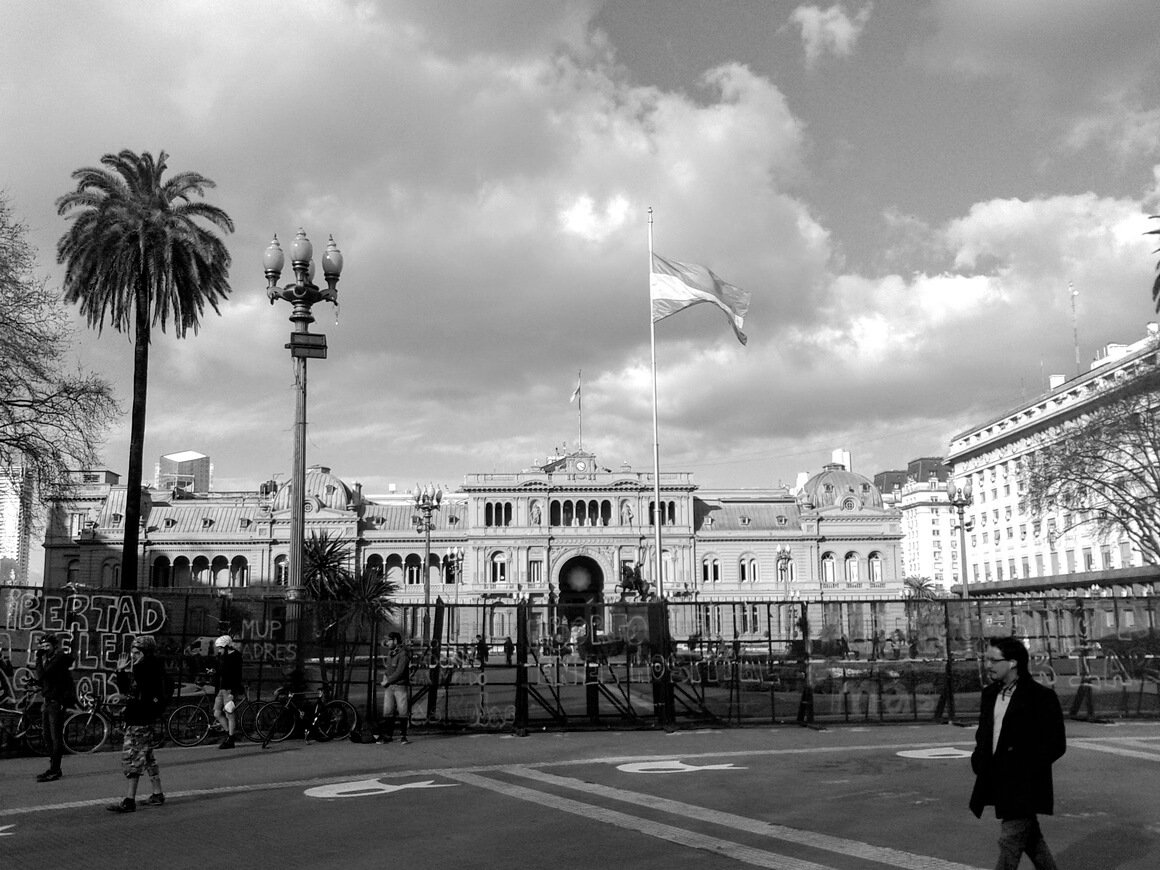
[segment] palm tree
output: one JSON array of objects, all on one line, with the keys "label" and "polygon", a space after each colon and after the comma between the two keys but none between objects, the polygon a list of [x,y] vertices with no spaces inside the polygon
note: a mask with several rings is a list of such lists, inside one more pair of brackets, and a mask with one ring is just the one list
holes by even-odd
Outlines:
[{"label": "palm tree", "polygon": [[57,261],[66,265],[64,299],[78,304],[90,327],[102,330],[106,322],[118,332],[130,333],[134,348],[134,376],[121,580],[123,589],[136,589],[149,350],[152,326],[159,324],[164,331],[171,317],[179,339],[191,329],[197,333],[206,304],[218,312],[218,304],[229,295],[228,272],[230,257],[221,238],[197,222],[199,218],[226,233],[234,231],[232,219],[220,208],[194,199],[216,185],[198,172],[177,173],[163,180],[168,155],[162,150],[156,160],[151,154],[126,150],[100,157],[101,167],[84,167],[71,173],[77,189],[57,199],[57,213],[73,222],[57,244]]},{"label": "palm tree", "polygon": [[938,597],[938,589],[935,584],[930,578],[912,576],[904,578],[904,583],[908,597],[921,600],[932,600]]},{"label": "palm tree", "polygon": [[[369,568],[357,572],[350,569],[352,551],[348,542],[324,532],[317,535],[312,533],[303,545],[303,585],[308,595],[316,602],[318,638],[323,648],[320,662],[323,667],[323,678],[331,682],[338,696],[345,697],[349,694],[354,654],[359,645],[367,641],[370,645],[368,684],[368,699],[373,684],[377,629],[380,622],[394,612],[393,598],[399,591],[398,584],[384,578],[379,571]],[[327,677],[325,648],[329,644],[332,649],[333,672]]]}]

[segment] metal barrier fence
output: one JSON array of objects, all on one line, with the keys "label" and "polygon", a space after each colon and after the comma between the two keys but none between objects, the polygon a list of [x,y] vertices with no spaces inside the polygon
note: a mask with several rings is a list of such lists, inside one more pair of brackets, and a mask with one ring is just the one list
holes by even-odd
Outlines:
[{"label": "metal barrier fence", "polygon": [[390,630],[402,633],[412,650],[412,722],[429,728],[514,730],[612,727],[970,719],[977,715],[985,637],[1016,636],[1028,646],[1036,679],[1055,688],[1067,713],[1088,718],[1160,716],[1160,641],[1156,620],[1160,598],[1099,597],[845,601],[837,602],[765,601],[518,605],[490,603],[432,606],[431,642],[423,644],[423,606],[397,605],[387,620],[370,619],[354,605],[232,594],[0,587],[0,695],[18,692],[33,668],[37,637],[48,630],[60,634],[76,659],[78,688],[102,696],[113,693],[113,675],[134,634],[154,634],[182,696],[201,694],[215,636],[231,634],[242,652],[250,698],[265,699],[294,677],[316,687],[324,679],[372,720],[382,701],[378,681],[382,640]]}]

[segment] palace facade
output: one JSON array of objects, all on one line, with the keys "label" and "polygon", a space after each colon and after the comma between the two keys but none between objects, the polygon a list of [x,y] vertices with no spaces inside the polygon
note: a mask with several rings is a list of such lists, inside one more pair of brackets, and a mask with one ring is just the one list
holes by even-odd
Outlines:
[{"label": "palace facade", "polygon": [[[660,521],[660,578],[664,596],[674,600],[755,602],[777,599],[842,600],[901,597],[900,514],[885,505],[875,484],[837,464],[826,465],[794,492],[783,488],[700,491],[687,472],[661,472],[658,510],[653,473],[602,467],[592,452],[576,451],[518,472],[467,474],[461,487],[444,495],[428,536],[417,526],[412,493],[370,498],[320,465],[307,470],[305,536],[324,534],[351,543],[355,567],[379,571],[400,586],[399,603],[421,603],[426,593],[450,603],[535,600],[580,603],[619,599],[621,578],[635,571],[655,588],[656,522]],[[180,489],[150,492],[143,501],[139,588],[287,591],[291,486],[269,483],[250,493],[190,493]],[[126,489],[111,472],[82,472],[72,496],[53,505],[45,541],[45,586],[79,585],[118,588]]]}]

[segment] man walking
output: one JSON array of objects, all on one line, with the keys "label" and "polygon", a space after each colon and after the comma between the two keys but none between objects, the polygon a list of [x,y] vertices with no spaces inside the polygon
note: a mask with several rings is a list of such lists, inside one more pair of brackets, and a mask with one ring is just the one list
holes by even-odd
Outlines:
[{"label": "man walking", "polygon": [[393,631],[388,634],[387,644],[388,650],[384,666],[384,675],[380,683],[384,688],[384,698],[383,711],[385,727],[385,734],[379,734],[376,743],[388,743],[392,741],[397,717],[400,727],[400,742],[408,745],[407,731],[409,716],[409,654],[398,631]]},{"label": "man walking", "polygon": [[216,691],[214,705],[214,717],[224,730],[226,734],[218,749],[230,749],[235,747],[236,722],[235,709],[237,703],[244,693],[241,653],[233,647],[232,638],[228,635],[222,635],[215,640],[216,663],[214,677],[214,687]]},{"label": "man walking", "polygon": [[45,741],[49,751],[50,763],[49,769],[35,778],[39,782],[52,782],[62,778],[61,761],[63,753],[63,727],[66,709],[75,703],[74,685],[71,670],[75,661],[73,656],[60,648],[59,638],[50,632],[39,639],[35,663],[36,678],[40,686],[43,698],[42,713],[42,728]]},{"label": "man walking", "polygon": [[150,777],[152,792],[146,803],[159,806],[165,802],[160,776],[160,770],[154,756],[153,725],[164,711],[169,699],[164,665],[157,653],[156,641],[152,636],[142,635],[134,639],[128,661],[121,660],[115,680],[125,702],[122,771],[128,783],[126,796],[118,803],[107,806],[108,810],[119,813],[128,813],[136,811],[136,797],[140,776],[144,773]]},{"label": "man walking", "polygon": [[1025,852],[1038,870],[1054,870],[1057,866],[1039,828],[1038,814],[1053,814],[1052,764],[1066,752],[1066,739],[1061,707],[1055,691],[1036,682],[1029,673],[1027,648],[1015,638],[991,639],[985,658],[987,673],[992,682],[982,692],[980,717],[971,764],[976,777],[969,808],[979,818],[985,806],[992,805],[1001,824],[997,870],[1015,870]]}]

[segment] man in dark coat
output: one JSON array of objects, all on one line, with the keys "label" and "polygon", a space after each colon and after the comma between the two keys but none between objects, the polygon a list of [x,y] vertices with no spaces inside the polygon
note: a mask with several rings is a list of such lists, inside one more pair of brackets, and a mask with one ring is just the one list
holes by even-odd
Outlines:
[{"label": "man in dark coat", "polygon": [[63,753],[63,725],[67,708],[75,703],[74,687],[71,669],[75,662],[74,656],[60,648],[60,640],[54,633],[42,635],[39,641],[35,662],[36,678],[40,685],[43,698],[42,713],[42,728],[45,741],[49,749],[50,763],[48,770],[36,777],[38,782],[52,782],[62,778],[61,761]]},{"label": "man in dark coat", "polygon": [[976,744],[971,760],[976,779],[969,807],[980,818],[984,807],[992,804],[1001,823],[1000,854],[995,870],[1015,870],[1025,852],[1038,870],[1055,870],[1056,865],[1040,830],[1037,814],[1053,814],[1053,786],[1051,765],[1066,752],[1066,740],[1062,711],[1055,691],[1036,682],[1029,673],[1027,648],[1015,638],[991,639],[985,658],[988,675],[993,682],[983,690]]}]

